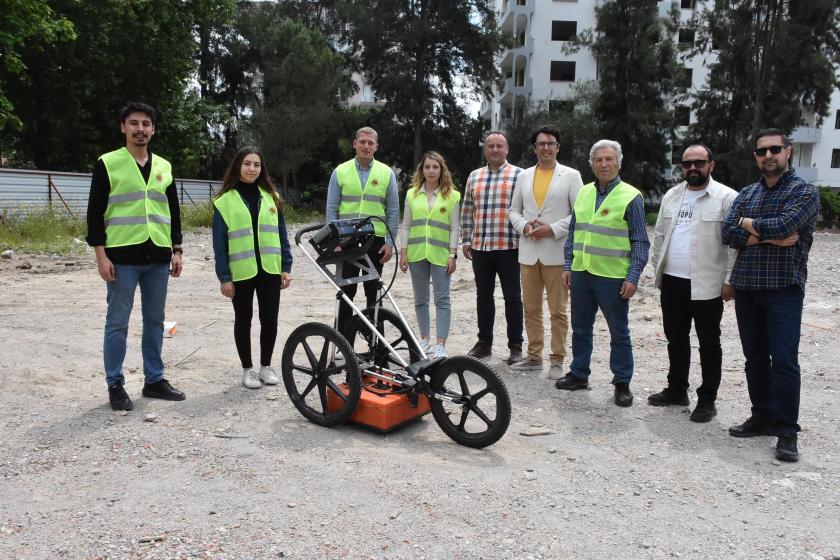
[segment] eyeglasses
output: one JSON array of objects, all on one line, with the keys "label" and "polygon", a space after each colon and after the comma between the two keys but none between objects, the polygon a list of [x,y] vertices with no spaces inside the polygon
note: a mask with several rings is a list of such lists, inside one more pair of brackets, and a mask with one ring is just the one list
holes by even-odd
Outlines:
[{"label": "eyeglasses", "polygon": [[681,162],[682,168],[687,171],[692,168],[692,166],[699,170],[704,168],[709,162],[708,160],[704,160],[690,160]]},{"label": "eyeglasses", "polygon": [[779,145],[773,145],[773,146],[757,148],[754,150],[754,154],[759,157],[765,157],[768,151],[769,150],[771,154],[776,155],[780,153],[785,149],[785,146]]},{"label": "eyeglasses", "polygon": [[536,142],[535,145],[538,148],[553,148],[559,145],[559,143],[557,142]]}]

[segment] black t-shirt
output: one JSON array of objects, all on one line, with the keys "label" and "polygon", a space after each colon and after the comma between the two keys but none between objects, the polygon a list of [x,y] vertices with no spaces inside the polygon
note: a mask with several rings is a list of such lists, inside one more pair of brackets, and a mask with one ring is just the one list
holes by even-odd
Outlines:
[{"label": "black t-shirt", "polygon": [[[100,159],[95,165],[92,176],[87,215],[88,231],[86,241],[91,246],[105,246],[106,238],[104,214],[107,208],[110,191],[110,182],[104,162]],[[171,248],[165,248],[155,245],[150,238],[141,244],[106,248],[105,253],[114,264],[142,265],[153,263],[169,263],[172,256]],[[180,213],[177,195],[177,188],[173,180],[165,190],[168,201],[171,220],[171,237],[173,245],[181,245],[182,239]],[[150,151],[146,164],[142,166],[137,164],[144,181],[148,182],[151,171],[152,155]]]}]

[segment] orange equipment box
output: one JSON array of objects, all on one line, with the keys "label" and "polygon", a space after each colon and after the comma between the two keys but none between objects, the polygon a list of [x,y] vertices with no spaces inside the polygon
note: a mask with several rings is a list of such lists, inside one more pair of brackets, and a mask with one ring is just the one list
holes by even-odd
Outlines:
[{"label": "orange equipment box", "polygon": [[[417,395],[418,401],[415,407],[406,394],[387,394],[388,389],[374,389],[378,394],[365,389],[377,380],[374,378],[363,376],[362,381],[363,387],[358,405],[349,421],[366,426],[382,433],[386,433],[415,420],[430,412],[428,398],[424,395]],[[328,410],[335,410],[341,407],[341,400],[333,393],[328,391]],[[346,383],[338,386],[347,394]]]}]

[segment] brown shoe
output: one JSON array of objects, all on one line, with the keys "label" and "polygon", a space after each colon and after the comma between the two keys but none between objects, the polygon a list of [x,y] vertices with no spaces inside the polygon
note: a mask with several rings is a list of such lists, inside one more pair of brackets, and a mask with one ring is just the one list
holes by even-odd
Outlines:
[{"label": "brown shoe", "polygon": [[515,345],[510,348],[509,354],[505,361],[509,366],[521,360],[522,358],[522,347]]},{"label": "brown shoe", "polygon": [[479,358],[479,359],[488,357],[492,355],[492,345],[488,343],[479,340],[468,352],[467,355],[472,357]]}]

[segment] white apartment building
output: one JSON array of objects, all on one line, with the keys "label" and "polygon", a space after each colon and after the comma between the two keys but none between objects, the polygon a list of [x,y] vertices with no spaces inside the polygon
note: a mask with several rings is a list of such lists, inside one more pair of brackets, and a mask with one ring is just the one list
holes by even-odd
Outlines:
[{"label": "white apartment building", "polygon": [[[572,54],[564,53],[564,48],[575,34],[587,29],[594,29],[596,22],[595,7],[603,4],[606,0],[494,0],[498,21],[502,30],[512,38],[512,47],[502,52],[497,61],[504,81],[501,88],[494,88],[492,97],[481,102],[480,116],[487,129],[505,129],[521,116],[528,100],[546,100],[550,103],[563,101],[574,83],[597,79],[597,62],[586,48]],[[840,189],[840,90],[834,90],[830,111],[820,127],[815,126],[815,118],[811,117],[812,126],[802,126],[790,135],[794,146],[793,164],[803,178],[816,184]],[[690,92],[705,88],[708,71],[708,61],[713,60],[714,52],[684,59],[685,79],[691,83]],[[659,14],[666,18],[674,3],[680,8],[680,21],[687,22],[701,0],[659,0]],[[678,31],[677,44],[687,46],[694,42],[694,33],[689,28]],[[688,105],[678,109],[685,126],[694,121],[693,113]]]}]

